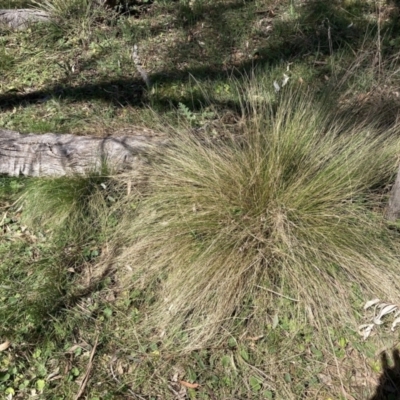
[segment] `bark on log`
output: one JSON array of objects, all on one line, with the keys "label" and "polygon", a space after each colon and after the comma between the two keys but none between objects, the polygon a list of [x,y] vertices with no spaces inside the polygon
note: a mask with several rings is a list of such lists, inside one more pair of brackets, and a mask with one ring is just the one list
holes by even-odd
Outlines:
[{"label": "bark on log", "polygon": [[386,216],[388,220],[393,221],[400,218],[400,166],[399,168],[394,185],[392,189],[390,197],[387,211]]},{"label": "bark on log", "polygon": [[50,22],[50,16],[47,12],[39,10],[31,9],[0,9],[0,29],[5,27],[9,29],[18,30],[26,29],[31,23],[40,22]]},{"label": "bark on log", "polygon": [[143,130],[143,135],[129,136],[109,136],[104,138],[88,136],[76,136],[69,134],[56,134],[52,133],[42,134],[25,134],[0,128],[0,174],[5,174],[11,176],[61,176],[75,174],[82,174],[92,171],[98,171],[105,162],[115,171],[126,169],[139,168],[143,161],[143,156],[153,149],[158,148],[166,142],[161,136],[150,136],[147,130]]}]

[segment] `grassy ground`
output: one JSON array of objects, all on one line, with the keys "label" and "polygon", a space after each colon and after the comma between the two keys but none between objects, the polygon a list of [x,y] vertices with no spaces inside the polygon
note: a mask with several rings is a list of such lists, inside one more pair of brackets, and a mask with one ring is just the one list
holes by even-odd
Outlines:
[{"label": "grassy ground", "polygon": [[[398,346],[398,332],[390,332],[390,323],[374,329],[374,334],[364,341],[356,329],[371,318],[362,305],[374,297],[398,304],[398,229],[381,218],[397,168],[398,140],[399,75],[398,2],[268,0],[246,1],[140,1],[121,9],[122,15],[94,8],[83,0],[51,1],[41,7],[55,6],[58,22],[18,32],[0,30],[0,126],[25,132],[64,132],[99,135],[132,130],[133,125],[165,131],[177,144],[153,165],[147,179],[139,183],[129,176],[98,175],[46,180],[0,177],[0,398],[81,399],[370,399],[388,369],[380,357]],[[148,89],[130,56],[134,44],[152,85]],[[23,7],[30,2],[3,0],[0,8]],[[396,399],[398,394],[387,389],[383,398]]]}]

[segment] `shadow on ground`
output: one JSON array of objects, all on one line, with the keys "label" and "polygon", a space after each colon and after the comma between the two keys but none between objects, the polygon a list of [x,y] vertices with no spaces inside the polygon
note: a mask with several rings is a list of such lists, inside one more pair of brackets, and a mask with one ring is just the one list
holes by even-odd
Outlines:
[{"label": "shadow on ground", "polygon": [[[150,75],[150,80],[155,84],[185,82],[192,76],[199,82],[226,81],[234,75],[241,77],[250,75],[255,68],[266,68],[285,63],[289,63],[300,60],[311,60],[310,68],[327,64],[326,58],[347,50],[350,55],[365,47],[368,41],[373,42],[378,26],[368,15],[377,11],[366,2],[350,2],[346,5],[339,1],[329,2],[318,0],[307,2],[293,10],[291,17],[276,19],[283,6],[278,2],[271,9],[259,10],[254,1],[234,1],[228,4],[216,3],[204,4],[192,8],[178,3],[174,25],[183,35],[168,48],[169,67]],[[130,106],[139,107],[148,106],[150,102],[146,93],[145,85],[140,78],[128,77],[94,81],[82,84],[65,79],[43,89],[27,93],[12,92],[0,95],[0,110],[10,110],[17,106],[23,106],[53,98],[64,99],[70,102],[100,100],[119,107]],[[387,14],[380,27],[382,37],[386,37],[383,49],[384,56],[389,56],[398,50],[400,44],[390,39],[399,29],[399,5],[397,1],[388,3]],[[183,102],[194,109],[202,107],[210,98],[206,99],[204,95],[197,93],[194,97],[191,93],[186,100],[184,95],[177,100],[173,98],[152,97],[151,106],[160,109],[175,102]],[[250,35],[256,49],[255,53],[236,62],[230,59],[232,54],[239,47],[238,32],[250,32],[247,26],[254,26],[254,31]],[[205,24],[202,37],[196,38],[198,24]],[[161,34],[156,22],[152,29],[152,36],[157,37]],[[238,109],[238,104],[219,104],[215,105]],[[231,13],[240,13],[242,20],[237,20]],[[203,49],[198,47],[200,39],[206,43]],[[273,26],[272,31],[264,27]],[[90,62],[85,68],[92,68]],[[221,60],[231,60],[227,64]],[[360,66],[359,73],[365,66]],[[325,73],[322,66],[321,75]]]},{"label": "shadow on ground", "polygon": [[393,364],[392,368],[389,364],[388,356],[386,352],[382,353],[381,358],[382,369],[382,373],[379,379],[379,384],[373,396],[368,400],[396,400],[400,399],[400,353],[398,349],[394,349],[392,352]]}]

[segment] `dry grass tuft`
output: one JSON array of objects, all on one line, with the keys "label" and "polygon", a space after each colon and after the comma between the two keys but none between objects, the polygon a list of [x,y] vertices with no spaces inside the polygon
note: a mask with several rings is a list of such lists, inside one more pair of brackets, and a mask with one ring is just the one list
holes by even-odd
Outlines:
[{"label": "dry grass tuft", "polygon": [[175,338],[175,345],[186,350],[200,347],[229,333],[239,324],[264,323],[268,312],[277,306],[278,293],[296,300],[314,316],[316,325],[323,321],[354,322],[353,301],[362,302],[371,295],[378,296],[384,292],[386,299],[398,297],[400,277],[396,242],[383,220],[382,197],[375,194],[394,177],[399,146],[392,131],[380,132],[373,126],[356,126],[334,118],[309,95],[288,92],[281,94],[276,108],[259,99],[266,98],[263,88],[252,83],[243,97],[248,103],[245,111],[248,116],[240,143],[234,139],[224,143],[209,143],[178,132],[173,145],[152,171],[149,191],[123,229],[127,245],[118,261],[134,270],[130,282],[135,287],[154,291],[154,301],[148,308],[148,318],[141,326],[166,341]]}]

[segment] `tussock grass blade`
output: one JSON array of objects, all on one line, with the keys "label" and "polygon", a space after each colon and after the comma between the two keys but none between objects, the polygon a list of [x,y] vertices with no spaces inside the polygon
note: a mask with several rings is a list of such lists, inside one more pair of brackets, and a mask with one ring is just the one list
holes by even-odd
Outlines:
[{"label": "tussock grass blade", "polygon": [[154,304],[149,308],[148,326],[160,337],[172,338],[185,332],[189,341],[182,346],[198,347],[211,340],[215,341],[223,331],[230,331],[241,317],[244,302],[250,300],[255,307],[249,321],[261,323],[266,306],[274,308],[277,304],[276,296],[259,288],[261,282],[266,287],[277,288],[290,298],[301,299],[300,307],[311,307],[318,323],[318,315],[324,314],[328,320],[355,323],[351,309],[354,285],[369,296],[383,292],[391,298],[399,295],[399,266],[396,241],[387,230],[374,191],[392,178],[396,170],[396,152],[400,147],[391,132],[377,132],[373,126],[354,126],[334,118],[307,95],[283,91],[276,108],[259,102],[263,89],[249,84],[252,93],[246,93],[246,99],[257,98],[257,104],[248,103],[251,116],[247,122],[240,140],[204,145],[200,139],[178,134],[174,145],[154,169],[150,182],[149,192],[126,227],[128,246],[120,258],[134,268],[134,285],[157,287]]}]

